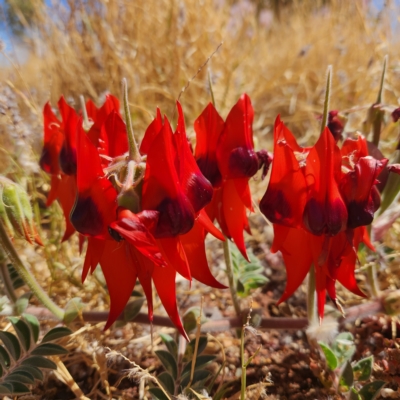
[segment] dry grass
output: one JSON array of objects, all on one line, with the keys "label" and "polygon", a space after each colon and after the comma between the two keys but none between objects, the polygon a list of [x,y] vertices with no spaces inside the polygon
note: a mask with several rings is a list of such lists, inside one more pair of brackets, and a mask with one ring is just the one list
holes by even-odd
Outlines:
[{"label": "dry grass", "polygon": [[[373,13],[359,1],[332,1],[329,7],[317,6],[309,8],[313,1],[294,1],[292,6],[280,10],[280,22],[270,10],[256,8],[263,2],[216,0],[148,0],[144,1],[106,0],[68,1],[68,8],[57,1],[50,7],[45,7],[41,1],[35,0],[36,4],[36,26],[31,37],[24,39],[31,53],[26,63],[0,70],[1,88],[7,92],[4,98],[5,110],[0,117],[0,133],[2,152],[7,155],[0,159],[1,172],[21,181],[25,173],[27,182],[32,184],[32,199],[37,206],[37,217],[44,223],[42,233],[48,244],[44,250],[38,250],[42,258],[33,266],[39,279],[61,306],[72,297],[79,296],[93,309],[108,309],[108,298],[100,275],[90,278],[83,288],[79,281],[81,262],[76,250],[76,241],[72,244],[59,244],[62,220],[60,211],[55,205],[49,210],[39,210],[48,189],[47,178],[32,169],[17,164],[16,137],[32,148],[31,160],[37,159],[41,144],[41,107],[50,98],[54,105],[61,94],[74,99],[77,105],[79,94],[100,102],[105,91],[120,95],[122,77],[128,78],[134,127],[140,136],[151,120],[157,106],[173,120],[176,100],[180,94],[190,134],[195,119],[210,100],[207,71],[210,70],[217,108],[224,117],[242,92],[250,94],[255,110],[254,129],[258,146],[271,148],[271,131],[274,119],[279,113],[303,143],[314,138],[318,131],[326,69],[330,63],[334,67],[331,109],[359,109],[350,115],[351,129],[359,129],[366,116],[366,108],[376,100],[384,55],[390,55],[385,90],[385,103],[394,106],[398,105],[400,94],[400,48],[396,42],[392,19],[393,11],[389,6],[380,13]],[[181,95],[181,90],[222,42],[222,46]],[[102,343],[111,340],[95,328],[90,334]],[[143,331],[125,327],[121,330],[124,338]],[[389,240],[392,247],[398,248],[397,225]],[[129,339],[113,346],[115,350],[125,349]],[[22,120],[29,126],[29,135],[19,126]],[[17,105],[9,107],[7,96],[14,97]],[[11,50],[9,58],[15,57]]]}]

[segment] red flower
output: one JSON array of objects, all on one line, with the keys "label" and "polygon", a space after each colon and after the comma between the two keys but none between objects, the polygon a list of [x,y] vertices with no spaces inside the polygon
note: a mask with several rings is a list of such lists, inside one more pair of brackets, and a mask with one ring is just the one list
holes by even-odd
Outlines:
[{"label": "red flower", "polygon": [[[249,97],[244,93],[232,109],[224,123],[213,105],[209,104],[194,124],[197,141],[195,157],[200,169],[213,185],[214,193],[212,202],[207,208],[207,212],[211,219],[216,218],[225,236],[233,240],[244,257],[248,258],[246,251],[243,234],[243,230],[250,232],[247,217],[247,210],[253,211],[251,195],[248,181],[263,164],[254,150],[252,134],[252,125],[254,113]],[[263,157],[264,161],[268,164],[268,158]]]},{"label": "red flower", "polygon": [[[193,277],[206,284],[220,288],[224,287],[212,276],[207,264],[204,246],[204,238],[207,231],[222,239],[222,235],[213,225],[202,209],[210,201],[212,194],[211,184],[204,178],[191,154],[185,131],[182,109],[178,103],[179,120],[177,130],[174,135],[167,119],[162,119],[160,112],[147,130],[140,149],[147,154],[146,165],[143,158],[140,162],[126,160],[127,140],[123,140],[126,130],[122,120],[112,111],[99,129],[99,137],[90,138],[90,132],[86,135],[82,129],[78,129],[77,154],[77,174],[78,194],[71,218],[76,229],[88,238],[88,246],[82,276],[83,280],[99,263],[103,271],[110,294],[111,306],[106,328],[112,324],[123,310],[138,278],[147,298],[150,321],[153,317],[151,281],[153,281],[162,303],[171,319],[183,335],[187,337],[178,313],[175,286],[176,272],[189,280]],[[117,206],[122,203],[130,205],[132,209]],[[132,202],[126,201],[126,196],[131,196]],[[139,172],[130,174],[129,169]]]},{"label": "red flower", "polygon": [[325,291],[336,303],[335,281],[339,280],[346,288],[359,295],[363,295],[356,285],[354,274],[358,245],[363,242],[373,249],[364,226],[370,223],[379,203],[379,195],[375,186],[377,177],[386,164],[387,160],[378,161],[367,155],[366,140],[360,136],[357,141],[345,140],[341,152],[337,146],[333,137],[326,127],[316,144],[310,148],[300,148],[291,133],[280,120],[278,115],[274,130],[274,159],[269,186],[260,203],[260,209],[273,224],[275,234],[272,251],[281,251],[285,262],[287,273],[287,283],[285,291],[280,301],[287,299],[301,283],[313,264],[316,272],[316,285],[319,315],[323,316],[325,300]]},{"label": "red flower", "polygon": [[[61,96],[58,105],[62,121],[60,122],[52,111],[49,102],[44,106],[44,144],[40,160],[40,164],[43,170],[51,175],[51,186],[46,205],[51,205],[54,200],[58,199],[63,210],[66,223],[66,229],[62,241],[66,240],[76,231],[70,221],[69,216],[76,200],[77,190],[76,174],[77,166],[77,132],[82,129],[82,122],[73,108],[66,103],[65,99]],[[101,108],[97,109],[92,101],[87,102],[87,109],[92,125],[87,135],[99,150],[99,154],[107,154],[110,158],[127,150],[127,140],[125,126],[119,114],[119,102],[114,96],[107,96],[104,104]]]}]

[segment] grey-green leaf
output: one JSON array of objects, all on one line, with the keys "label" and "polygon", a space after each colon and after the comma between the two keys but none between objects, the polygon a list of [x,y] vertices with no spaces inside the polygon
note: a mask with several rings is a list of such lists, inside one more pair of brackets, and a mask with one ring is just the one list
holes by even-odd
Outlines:
[{"label": "grey-green leaf", "polygon": [[1,394],[4,395],[2,394],[6,395],[11,393],[8,387],[2,384],[0,384],[0,394]]},{"label": "grey-green leaf", "polygon": [[319,344],[325,356],[328,368],[333,371],[334,370],[336,369],[338,365],[338,361],[336,356],[333,351],[329,346],[322,342],[319,342]]},{"label": "grey-green leaf", "polygon": [[353,385],[354,381],[353,370],[349,361],[347,361],[343,369],[340,377],[339,386],[346,391],[350,390],[350,389]]},{"label": "grey-green leaf", "polygon": [[16,361],[20,358],[21,352],[21,350],[19,342],[15,335],[9,332],[1,331],[0,332],[0,338],[3,342],[5,347],[13,359]]},{"label": "grey-green leaf", "polygon": [[155,353],[160,360],[166,370],[173,376],[174,380],[178,379],[177,378],[177,365],[175,359],[172,354],[171,354],[167,351],[161,350],[157,350],[159,351],[155,351]]},{"label": "grey-green leaf", "polygon": [[31,331],[28,325],[22,319],[15,317],[9,317],[8,319],[12,324],[25,351],[29,351],[31,344]]},{"label": "grey-green leaf", "polygon": [[52,361],[41,356],[32,356],[22,361],[21,365],[24,366],[31,366],[39,368],[50,369],[57,369],[57,365]]},{"label": "grey-green leaf", "polygon": [[362,388],[359,392],[363,400],[374,400],[380,394],[380,390],[385,386],[386,382],[378,380],[367,384]]},{"label": "grey-green leaf", "polygon": [[31,298],[32,294],[31,292],[27,292],[20,296],[15,303],[14,308],[17,315],[20,315],[25,312],[25,311],[28,306],[30,298]]},{"label": "grey-green leaf", "polygon": [[349,395],[349,400],[362,400],[359,394],[358,395],[358,391],[354,388],[352,388]]},{"label": "grey-green leaf", "polygon": [[[195,346],[196,339],[195,338],[191,340],[187,346],[184,357],[184,362],[188,362],[192,360],[194,354]],[[208,341],[207,336],[200,336],[199,339],[198,347],[197,351],[197,355],[200,355],[205,349],[207,345]]]},{"label": "grey-green leaf", "polygon": [[65,312],[63,321],[67,324],[71,323],[73,321],[77,318],[81,311],[83,307],[83,304],[81,298],[77,297],[70,299],[65,308]]},{"label": "grey-green leaf", "polygon": [[5,381],[8,382],[18,382],[26,384],[33,384],[34,382],[34,378],[29,372],[21,370],[17,371],[14,371],[7,376],[6,375]]},{"label": "grey-green leaf", "polygon": [[53,341],[66,336],[70,335],[72,332],[69,328],[63,327],[56,327],[47,332],[47,333],[43,338],[41,342],[42,343]]},{"label": "grey-green leaf", "polygon": [[365,381],[369,379],[372,373],[373,366],[374,362],[374,360],[373,355],[369,357],[365,358],[356,363],[353,367],[354,376],[355,380],[360,381]]},{"label": "grey-green leaf", "polygon": [[13,372],[23,371],[28,373],[35,379],[40,380],[38,381],[43,381],[43,374],[41,370],[39,368],[31,366],[25,366],[22,366],[15,369],[14,370]]},{"label": "grey-green leaf", "polygon": [[[211,355],[201,355],[196,358],[195,369],[196,370],[200,368],[205,366],[210,363],[215,359],[215,356]],[[182,373],[182,377],[183,376],[188,373],[190,373],[192,365],[192,361],[190,361],[184,368]]]},{"label": "grey-green leaf", "polygon": [[163,385],[164,389],[172,395],[174,395],[175,389],[175,383],[173,378],[170,373],[166,372],[162,372],[157,378],[159,382]]},{"label": "grey-green leaf", "polygon": [[11,392],[15,394],[30,393],[30,391],[28,387],[21,383],[17,382],[8,382],[2,385],[9,387],[8,385],[10,385],[12,388]]},{"label": "grey-green leaf", "polygon": [[33,336],[34,342],[35,343],[36,343],[39,337],[40,327],[38,319],[34,316],[30,314],[23,314],[22,316],[29,325]]},{"label": "grey-green leaf", "polygon": [[[193,380],[192,382],[192,386],[196,386],[196,384],[198,385],[205,381],[209,378],[211,374],[209,371],[205,370],[199,370],[194,372]],[[190,374],[187,374],[182,380],[181,385],[184,389],[189,384],[190,376]]]},{"label": "grey-green leaf", "polygon": [[63,347],[59,345],[52,343],[45,343],[40,345],[31,352],[32,355],[46,356],[57,355],[67,354],[70,352]]},{"label": "grey-green leaf", "polygon": [[0,346],[0,363],[5,367],[9,367],[11,362],[9,353],[7,352],[3,346]]},{"label": "grey-green leaf", "polygon": [[132,301],[127,304],[124,310],[124,321],[127,322],[132,321],[139,313],[145,300],[144,296],[139,298]]},{"label": "grey-green leaf", "polygon": [[149,392],[152,394],[152,398],[155,400],[170,400],[164,393],[160,388],[148,388]]},{"label": "grey-green leaf", "polygon": [[166,334],[160,333],[160,336],[163,342],[166,346],[169,352],[173,355],[176,360],[177,357],[177,345],[175,341],[170,335]]}]

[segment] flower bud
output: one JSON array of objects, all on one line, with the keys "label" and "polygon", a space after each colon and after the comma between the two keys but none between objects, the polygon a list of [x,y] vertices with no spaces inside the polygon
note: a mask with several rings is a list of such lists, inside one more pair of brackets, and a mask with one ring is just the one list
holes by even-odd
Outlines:
[{"label": "flower bud", "polygon": [[19,185],[4,177],[0,177],[0,217],[9,233],[12,237],[16,234],[24,237],[28,242],[32,244],[32,240],[41,246],[43,244],[37,232],[33,222],[33,213],[28,196],[24,189]]}]

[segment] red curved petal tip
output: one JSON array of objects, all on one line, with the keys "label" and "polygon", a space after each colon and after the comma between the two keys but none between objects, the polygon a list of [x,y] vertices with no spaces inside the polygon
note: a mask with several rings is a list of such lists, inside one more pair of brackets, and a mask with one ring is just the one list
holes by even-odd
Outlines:
[{"label": "red curved petal tip", "polygon": [[218,166],[217,157],[217,145],[224,128],[224,122],[211,102],[209,103],[202,113],[194,123],[194,127],[196,135],[195,159],[201,171],[214,187],[219,187],[222,179],[221,173]]},{"label": "red curved petal tip", "polygon": [[159,212],[159,220],[154,234],[156,238],[171,237],[188,232],[193,226],[195,215],[191,202],[185,194],[180,184],[180,180],[175,165],[175,149],[173,143],[172,131],[169,122],[166,120],[161,131],[153,140],[148,153],[146,169],[143,185],[142,196],[142,210],[155,210]]},{"label": "red curved petal tip", "polygon": [[176,159],[175,163],[178,175],[180,185],[184,193],[192,205],[194,212],[197,213],[211,201],[213,194],[213,188],[210,182],[205,177],[200,170],[194,158],[187,139],[183,113],[181,105],[177,102],[178,112],[178,124],[176,132],[173,136],[176,153]]},{"label": "red curved petal tip", "polygon": [[227,117],[224,130],[218,145],[217,154],[219,168],[224,178],[251,178],[258,170],[258,159],[254,151],[252,126],[254,115],[254,111],[251,104],[250,98],[244,93],[233,107]]},{"label": "red curved petal tip", "polygon": [[44,143],[39,163],[42,169],[46,172],[53,175],[58,174],[60,169],[58,160],[60,152],[64,139],[64,134],[61,128],[61,123],[54,114],[52,110],[49,102],[47,102],[44,107],[43,111],[44,123]]}]

